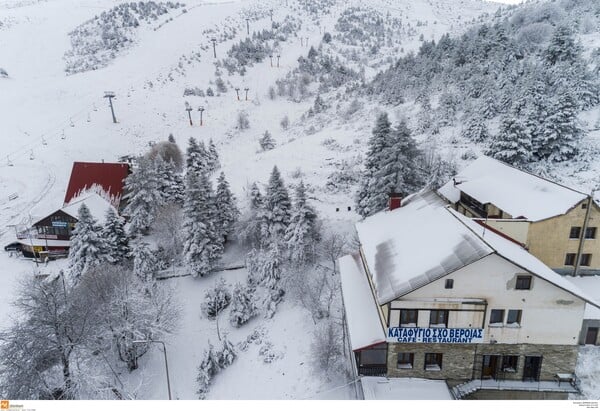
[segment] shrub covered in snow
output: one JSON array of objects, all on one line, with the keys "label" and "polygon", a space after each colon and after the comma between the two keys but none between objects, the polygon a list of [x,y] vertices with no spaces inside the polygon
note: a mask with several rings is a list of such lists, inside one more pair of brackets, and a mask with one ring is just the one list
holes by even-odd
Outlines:
[{"label": "shrub covered in snow", "polygon": [[198,369],[198,375],[196,380],[199,386],[197,393],[200,399],[205,399],[213,379],[220,371],[232,364],[237,357],[236,351],[232,343],[224,335],[222,347],[219,351],[215,351],[214,347],[209,341],[209,348],[204,353],[203,359]]},{"label": "shrub covered in snow", "polygon": [[222,278],[216,282],[214,287],[209,289],[205,293],[205,301],[203,302],[201,307],[204,314],[210,319],[215,319],[219,313],[223,311],[230,304],[232,296],[224,279]]},{"label": "shrub covered in snow", "polygon": [[230,323],[236,327],[240,327],[258,314],[257,306],[254,301],[254,288],[247,285],[243,285],[240,283],[236,283],[233,291],[230,315]]}]

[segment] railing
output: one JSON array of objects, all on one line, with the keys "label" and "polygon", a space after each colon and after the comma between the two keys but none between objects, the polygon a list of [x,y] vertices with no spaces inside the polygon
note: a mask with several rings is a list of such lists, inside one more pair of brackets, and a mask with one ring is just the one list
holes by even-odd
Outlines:
[{"label": "railing", "polygon": [[358,371],[359,375],[366,376],[386,376],[387,374],[387,367],[386,363],[381,365],[362,365],[358,367]]}]

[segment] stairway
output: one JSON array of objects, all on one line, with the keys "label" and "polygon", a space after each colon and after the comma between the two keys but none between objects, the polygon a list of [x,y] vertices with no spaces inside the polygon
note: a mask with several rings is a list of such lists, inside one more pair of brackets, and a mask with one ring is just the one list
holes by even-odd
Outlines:
[{"label": "stairway", "polygon": [[481,388],[480,381],[476,380],[471,380],[460,384],[452,388],[451,387],[451,392],[455,399],[458,400],[462,399],[467,396],[477,391]]}]

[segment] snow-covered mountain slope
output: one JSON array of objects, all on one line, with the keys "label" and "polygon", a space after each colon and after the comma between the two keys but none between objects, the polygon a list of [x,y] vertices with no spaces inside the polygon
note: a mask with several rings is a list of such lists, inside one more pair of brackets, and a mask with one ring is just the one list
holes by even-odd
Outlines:
[{"label": "snow-covered mountain slope", "polygon": [[[386,107],[371,99],[348,100],[347,95],[335,89],[323,90],[327,110],[307,117],[318,91],[316,83],[308,86],[311,98],[270,96],[271,86],[277,95],[277,79],[282,81],[298,67],[298,57],[307,56],[311,46],[318,47],[327,32],[333,36],[327,50],[367,82],[399,57],[418,50],[424,40],[438,40],[444,33],[461,34],[472,24],[490,19],[499,4],[469,0],[374,0],[370,1],[296,0],[185,1],[185,5],[152,22],[131,28],[131,41],[94,70],[68,74],[65,56],[72,48],[70,32],[123,1],[84,0],[0,1],[0,69],[0,107],[0,246],[8,242],[13,234],[9,225],[25,223],[61,206],[73,161],[116,161],[120,156],[144,154],[150,144],[166,139],[171,132],[183,150],[190,136],[206,142],[212,137],[221,155],[221,165],[238,199],[245,199],[248,186],[255,181],[265,183],[274,164],[280,168],[287,184],[295,185],[303,177],[311,200],[329,227],[347,228],[358,216],[353,212],[355,180],[377,112],[388,109],[394,118],[417,114],[413,104]],[[244,373],[263,367],[257,379],[267,385],[278,379],[272,390],[240,392],[239,398],[307,398],[315,396],[322,382],[311,378],[312,371],[302,359],[308,352],[311,323],[303,310],[287,301],[280,316],[267,323],[276,350],[288,353],[273,368],[247,357],[219,376],[209,398],[233,398],[223,381],[243,383]],[[207,341],[203,334],[214,334],[208,321],[199,318],[199,305],[194,300],[214,279],[177,280],[181,299],[186,302],[183,325],[173,339],[173,369],[185,370],[174,376],[178,398],[195,399],[194,375]],[[273,22],[284,22],[287,15],[300,20],[301,27],[276,44],[273,40],[273,65],[269,56],[247,68],[243,76],[220,67],[216,75],[215,61],[224,59],[228,50],[247,37],[247,23],[251,33],[272,27],[271,9]],[[19,277],[31,274],[31,263],[13,258],[0,254],[0,325],[8,324],[13,287]],[[161,353],[157,350],[143,360],[149,372],[139,389],[138,398],[163,398]],[[455,138],[460,132],[460,125],[443,129],[435,139],[424,143],[439,146],[448,156],[458,156],[472,149],[468,143]],[[275,141],[274,150],[262,151],[257,140],[269,129]],[[360,10],[362,18],[341,26],[338,19],[350,9]],[[374,45],[370,36],[353,36],[367,27],[365,22],[372,22],[369,30],[381,23]],[[113,91],[117,124],[113,124],[104,91]],[[205,90],[214,89],[216,96],[183,95],[186,88]],[[236,120],[239,112],[247,112],[250,128],[238,130]],[[45,271],[56,271],[64,266],[64,261],[41,268]],[[597,46],[600,36],[589,32],[586,41]],[[297,366],[297,372],[279,379],[278,373]],[[227,91],[217,92],[216,77],[223,79]],[[193,127],[189,123],[185,103],[192,105]],[[232,340],[241,341],[250,330],[232,334]],[[199,125],[198,106],[204,106],[203,126]],[[217,60],[213,56],[212,37],[216,39]],[[347,391],[336,391],[331,395],[346,398]],[[291,125],[282,128],[282,119],[287,116]],[[584,114],[593,120],[597,111]],[[134,374],[129,383],[139,384]],[[289,321],[298,326],[287,329]],[[428,140],[424,133],[418,140]],[[238,100],[235,88],[241,89]]]}]

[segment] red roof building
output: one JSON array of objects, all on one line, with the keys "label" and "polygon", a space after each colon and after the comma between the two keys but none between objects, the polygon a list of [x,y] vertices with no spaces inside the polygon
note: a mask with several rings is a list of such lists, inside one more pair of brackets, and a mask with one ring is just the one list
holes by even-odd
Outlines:
[{"label": "red roof building", "polygon": [[95,192],[99,194],[109,201],[114,207],[118,209],[124,189],[124,179],[129,175],[129,165],[125,163],[104,163],[74,162],[64,201],[65,206],[74,198],[85,192]]}]

